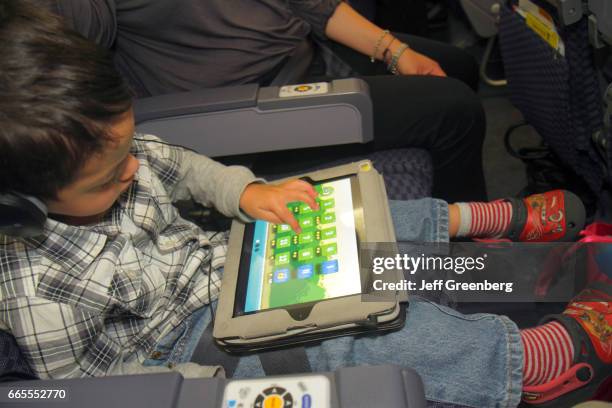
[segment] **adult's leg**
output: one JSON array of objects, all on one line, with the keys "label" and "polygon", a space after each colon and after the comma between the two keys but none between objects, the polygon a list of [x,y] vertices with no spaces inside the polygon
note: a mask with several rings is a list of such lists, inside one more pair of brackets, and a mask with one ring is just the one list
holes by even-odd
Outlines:
[{"label": "adult's leg", "polygon": [[403,42],[407,43],[412,49],[429,57],[437,61],[449,77],[457,79],[468,85],[472,90],[477,91],[480,79],[479,74],[479,67],[477,61],[469,54],[460,48],[436,41],[420,37],[399,33],[393,34]]},{"label": "adult's leg", "polygon": [[486,201],[487,197],[482,162],[482,148],[486,126],[484,112],[477,96],[464,84],[456,79],[446,78],[415,76],[370,76],[362,78],[369,84],[374,110],[374,135],[373,148],[377,150],[405,147],[423,147],[431,153],[434,171],[432,196],[449,202],[460,201]]},{"label": "adult's leg", "polygon": [[421,76],[389,76],[383,64],[379,62],[372,64],[367,57],[339,44],[332,45],[334,52],[353,67],[369,85],[373,103],[374,123],[374,141],[368,148],[378,150],[405,147],[421,147],[427,149],[432,157],[434,172],[433,196],[450,202],[459,201],[486,201],[486,188],[482,164],[482,148],[486,127],[484,112],[480,100],[470,87],[475,88],[477,83],[477,68],[472,58],[459,49],[437,42],[407,35],[406,39],[419,51],[425,51],[433,57],[437,58],[448,74],[448,78]]}]

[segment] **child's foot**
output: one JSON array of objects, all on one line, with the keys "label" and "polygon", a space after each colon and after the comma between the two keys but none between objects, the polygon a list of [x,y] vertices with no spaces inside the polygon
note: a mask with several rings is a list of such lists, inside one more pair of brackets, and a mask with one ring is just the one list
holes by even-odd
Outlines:
[{"label": "child's foot", "polygon": [[594,397],[606,397],[597,393],[610,389],[612,378],[612,286],[600,283],[593,283],[590,287],[584,290],[570,302],[563,314],[551,316],[545,319],[559,322],[565,329],[572,339],[574,352],[573,361],[570,368],[552,380],[540,385],[524,386],[523,391],[523,400],[528,403],[542,407],[571,407],[578,403]]},{"label": "child's foot", "polygon": [[555,190],[540,194],[532,195],[522,200],[513,198],[486,203],[458,203],[460,218],[458,237],[505,239],[513,241],[528,242],[574,241],[584,226],[586,215],[584,206],[579,198],[573,193],[563,190]]},{"label": "child's foot", "polygon": [[532,195],[522,200],[516,199],[509,199],[513,206],[513,218],[504,236],[513,241],[530,242],[574,241],[585,225],[586,213],[583,203],[576,195],[571,192],[563,190],[554,190],[545,193]]}]

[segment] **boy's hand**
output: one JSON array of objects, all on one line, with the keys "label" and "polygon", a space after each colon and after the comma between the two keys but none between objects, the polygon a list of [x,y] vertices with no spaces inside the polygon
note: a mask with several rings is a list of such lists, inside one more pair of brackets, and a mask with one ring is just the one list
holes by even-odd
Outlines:
[{"label": "boy's hand", "polygon": [[297,233],[302,232],[297,221],[287,206],[288,203],[298,201],[306,203],[312,210],[318,210],[318,205],[315,200],[318,194],[310,183],[302,180],[291,180],[278,185],[270,185],[254,183],[247,186],[240,199],[240,207],[252,218],[265,220],[275,224],[288,224]]}]

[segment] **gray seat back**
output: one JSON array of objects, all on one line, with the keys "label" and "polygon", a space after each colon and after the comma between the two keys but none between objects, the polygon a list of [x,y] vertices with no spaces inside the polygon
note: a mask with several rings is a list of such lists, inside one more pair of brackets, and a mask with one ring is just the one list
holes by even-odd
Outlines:
[{"label": "gray seat back", "polygon": [[471,24],[478,35],[484,38],[489,38],[494,36],[498,33],[497,21],[502,1],[500,0],[461,0],[461,4]]}]

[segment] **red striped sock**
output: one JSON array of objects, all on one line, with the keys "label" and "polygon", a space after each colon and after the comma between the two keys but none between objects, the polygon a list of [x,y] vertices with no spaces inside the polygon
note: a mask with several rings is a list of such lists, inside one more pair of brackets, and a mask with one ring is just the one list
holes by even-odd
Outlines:
[{"label": "red striped sock", "polygon": [[524,348],[523,371],[523,382],[524,386],[530,386],[543,384],[548,382],[557,377],[571,367],[574,356],[574,347],[570,336],[564,327],[558,322],[553,321],[542,326],[530,329],[522,330],[520,333]]},{"label": "red striped sock", "polygon": [[500,238],[507,230],[512,218],[512,203],[500,200],[487,203],[478,202],[464,203],[457,203],[460,211],[460,224],[457,236],[460,237]]}]

